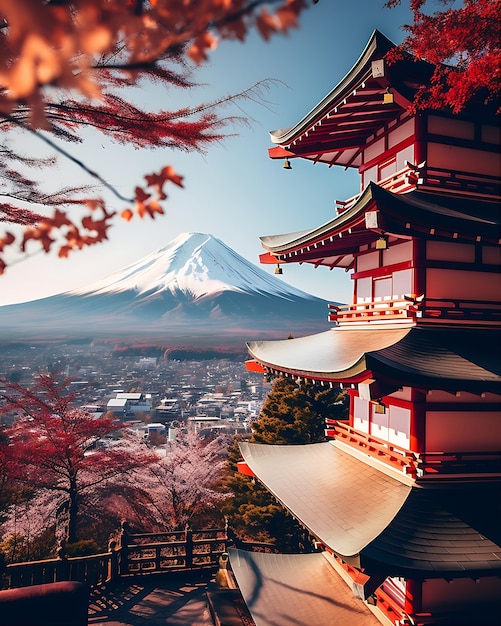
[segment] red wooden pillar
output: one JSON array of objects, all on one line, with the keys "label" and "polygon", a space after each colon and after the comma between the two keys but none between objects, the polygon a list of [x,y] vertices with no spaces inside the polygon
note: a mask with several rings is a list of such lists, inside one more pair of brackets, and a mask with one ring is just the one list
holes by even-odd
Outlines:
[{"label": "red wooden pillar", "polygon": [[409,440],[410,451],[420,453],[425,452],[425,432],[426,410],[426,397],[424,393],[413,389],[412,394],[412,406],[410,427]]},{"label": "red wooden pillar", "polygon": [[418,581],[413,579],[406,579],[405,603],[404,608],[405,612],[410,615],[422,612],[422,581]]}]

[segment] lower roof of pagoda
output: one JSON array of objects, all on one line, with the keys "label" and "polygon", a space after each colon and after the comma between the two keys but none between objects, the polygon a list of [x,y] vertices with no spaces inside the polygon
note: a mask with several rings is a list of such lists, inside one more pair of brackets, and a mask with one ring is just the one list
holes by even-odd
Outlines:
[{"label": "lower roof of pagoda", "polygon": [[[283,234],[260,237],[261,244],[268,252],[260,257],[263,262],[305,262],[332,267],[349,267],[353,259],[352,255],[359,251],[360,246],[371,244],[383,233],[396,236],[424,238],[460,242],[479,242],[498,244],[500,239],[500,216],[498,203],[478,200],[455,198],[417,191],[399,194],[387,190],[374,183],[370,183],[354,204],[323,225],[306,230]],[[373,214],[371,220],[365,220],[368,212]]]},{"label": "lower roof of pagoda", "polygon": [[352,626],[374,626],[381,624],[364,603],[355,597],[353,592],[336,572],[322,553],[306,554],[269,554],[244,551],[230,548],[229,552],[231,567],[240,590],[256,626],[290,626],[294,624],[311,624],[317,626],[331,626],[335,624],[348,624]]},{"label": "lower roof of pagoda", "polygon": [[491,330],[444,328],[439,329],[410,326],[388,327],[383,324],[362,328],[337,327],[321,333],[293,339],[247,342],[250,356],[272,373],[282,373],[301,378],[337,383],[358,383],[371,378],[380,378],[389,383],[426,389],[440,389],[453,392],[461,391],[501,393],[501,331],[495,329]]},{"label": "lower roof of pagoda", "polygon": [[246,464],[272,494],[306,529],[329,549],[345,560],[373,575],[433,578],[501,574],[501,522],[498,508],[499,484],[455,485],[448,487],[429,489],[409,486],[356,458],[329,442],[303,445],[269,445],[241,443],[240,448]]}]

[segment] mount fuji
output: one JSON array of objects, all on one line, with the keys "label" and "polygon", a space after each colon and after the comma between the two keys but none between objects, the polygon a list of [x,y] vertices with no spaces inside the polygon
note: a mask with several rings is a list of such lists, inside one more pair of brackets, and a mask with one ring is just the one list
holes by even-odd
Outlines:
[{"label": "mount fuji", "polygon": [[238,338],[255,339],[312,333],[327,329],[327,302],[288,285],[245,259],[213,235],[199,233],[183,233],[164,247],[127,267],[87,287],[20,304],[0,306],[0,337],[87,337],[91,336],[176,338],[185,342],[204,338],[221,339]]}]

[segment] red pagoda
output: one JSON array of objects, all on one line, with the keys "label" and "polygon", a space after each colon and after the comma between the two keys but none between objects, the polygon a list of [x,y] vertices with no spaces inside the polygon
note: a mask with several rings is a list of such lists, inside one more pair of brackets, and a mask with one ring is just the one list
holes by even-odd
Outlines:
[{"label": "red pagoda", "polygon": [[494,106],[473,100],[459,115],[438,109],[412,113],[410,107],[417,90],[430,79],[432,69],[427,63],[408,58],[388,65],[384,56],[395,45],[376,30],[353,68],[321,102],[293,127],[271,133],[270,158],[290,162],[300,157],[321,165],[357,168],[361,176],[361,193],[339,204],[334,219],[305,231],[262,237],[262,263],[305,263],[350,271],[354,286],[352,303],[328,308],[333,328],[320,334],[280,341],[248,342],[252,368],[261,368],[267,374],[346,388],[350,396],[349,422],[327,419],[326,441],[318,444],[281,446],[242,443],[242,472],[254,475],[315,539],[319,552],[308,555],[260,555],[231,550],[231,566],[256,625],[411,624],[416,626],[500,624],[501,616],[501,415],[501,300],[499,120]]}]

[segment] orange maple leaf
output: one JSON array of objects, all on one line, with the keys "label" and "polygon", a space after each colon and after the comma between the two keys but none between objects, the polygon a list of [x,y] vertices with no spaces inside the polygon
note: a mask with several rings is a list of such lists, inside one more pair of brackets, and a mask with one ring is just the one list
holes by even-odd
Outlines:
[{"label": "orange maple leaf", "polygon": [[218,42],[217,38],[209,32],[206,31],[196,38],[194,42],[188,50],[187,55],[189,57],[198,65],[207,60],[208,56],[207,51],[212,51],[216,49]]},{"label": "orange maple leaf", "polygon": [[50,224],[56,228],[59,228],[64,225],[72,225],[72,223],[67,217],[66,213],[57,209],[56,209],[53,217],[49,220],[47,220]]},{"label": "orange maple leaf", "polygon": [[133,217],[133,212],[130,210],[132,209],[127,208],[121,212],[121,218],[127,221],[131,221]]},{"label": "orange maple leaf", "polygon": [[15,241],[15,237],[12,233],[8,232],[6,232],[4,237],[0,238],[0,251],[3,251],[5,247],[10,245]]},{"label": "orange maple leaf", "polygon": [[160,173],[164,178],[167,182],[167,180],[173,183],[182,188],[183,188],[183,178],[185,177],[179,175],[175,173],[173,166],[168,165],[163,168]]},{"label": "orange maple leaf", "polygon": [[265,41],[268,41],[273,34],[277,32],[280,28],[280,26],[277,19],[275,15],[271,15],[263,8],[261,15],[258,16],[256,20],[256,25],[261,35]]}]

